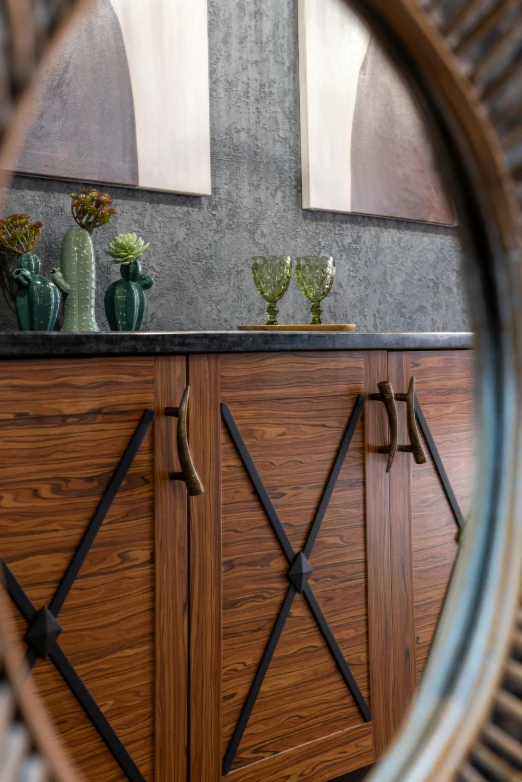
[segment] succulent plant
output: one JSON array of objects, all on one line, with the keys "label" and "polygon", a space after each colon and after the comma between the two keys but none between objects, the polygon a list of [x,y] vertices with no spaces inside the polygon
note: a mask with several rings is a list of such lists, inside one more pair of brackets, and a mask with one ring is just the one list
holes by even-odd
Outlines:
[{"label": "succulent plant", "polygon": [[26,214],[14,214],[0,221],[0,248],[7,252],[11,252],[17,255],[22,255],[32,252],[38,243],[41,237],[41,230],[44,224],[42,222],[30,223],[30,217]]},{"label": "succulent plant", "polygon": [[150,243],[145,244],[144,240],[139,238],[136,233],[130,233],[117,235],[108,247],[107,254],[113,259],[111,263],[118,264],[129,264],[134,261],[138,260],[145,251],[150,245]]},{"label": "succulent plant", "polygon": [[91,231],[110,222],[111,217],[115,214],[115,210],[112,206],[112,198],[106,193],[102,194],[96,189],[85,188],[80,195],[75,193],[70,196],[72,200],[71,208],[73,216],[75,220],[81,228]]}]

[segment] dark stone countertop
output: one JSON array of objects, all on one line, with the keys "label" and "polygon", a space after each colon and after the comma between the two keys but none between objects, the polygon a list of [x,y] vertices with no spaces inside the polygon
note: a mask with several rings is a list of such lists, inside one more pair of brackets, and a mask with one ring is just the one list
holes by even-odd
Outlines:
[{"label": "dark stone countertop", "polygon": [[141,355],[273,351],[353,350],[435,350],[468,349],[472,347],[473,335],[467,332],[457,333],[442,332],[424,333],[266,332],[214,331],[210,332],[151,332],[129,333],[101,332],[97,333],[27,332],[0,332],[0,358],[124,355]]}]

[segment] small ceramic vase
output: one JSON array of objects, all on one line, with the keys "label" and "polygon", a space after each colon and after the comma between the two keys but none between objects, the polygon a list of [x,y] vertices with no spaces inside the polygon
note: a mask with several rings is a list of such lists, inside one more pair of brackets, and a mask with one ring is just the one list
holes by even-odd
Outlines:
[{"label": "small ceramic vase", "polygon": [[33,253],[26,253],[19,257],[17,267],[12,276],[18,287],[16,298],[16,307],[19,324],[22,331],[52,331],[55,325],[58,313],[60,301],[59,291],[54,283],[40,273],[41,267],[40,259]]},{"label": "small ceramic vase", "polygon": [[61,249],[60,268],[53,270],[52,279],[65,295],[65,311],[62,331],[69,332],[95,332],[99,331],[95,316],[95,257],[91,234],[85,229],[77,227],[70,229],[65,235]]},{"label": "small ceramic vase", "polygon": [[139,331],[142,323],[145,310],[145,296],[144,291],[150,289],[153,284],[153,279],[150,275],[141,273],[141,265],[139,261],[133,261],[128,264],[120,264],[121,279],[111,284],[106,292],[104,300],[106,315],[111,331]]}]

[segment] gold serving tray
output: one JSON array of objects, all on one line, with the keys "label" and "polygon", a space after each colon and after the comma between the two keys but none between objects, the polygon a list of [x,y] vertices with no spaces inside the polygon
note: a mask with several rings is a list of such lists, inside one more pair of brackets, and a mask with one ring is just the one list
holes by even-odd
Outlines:
[{"label": "gold serving tray", "polygon": [[355,324],[322,324],[318,325],[312,324],[290,324],[268,325],[247,324],[237,326],[238,330],[245,331],[286,331],[299,332],[306,331],[329,332],[353,332],[357,329]]}]

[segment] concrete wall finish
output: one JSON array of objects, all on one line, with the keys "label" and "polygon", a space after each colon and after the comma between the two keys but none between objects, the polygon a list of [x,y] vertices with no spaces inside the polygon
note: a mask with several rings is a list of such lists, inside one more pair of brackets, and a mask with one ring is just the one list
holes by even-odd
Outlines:
[{"label": "concrete wall finish", "polygon": [[[375,218],[303,211],[301,205],[297,0],[209,0],[210,84],[213,196],[201,198],[108,187],[118,212],[111,226],[99,230],[95,236],[98,264],[97,316],[100,328],[107,328],[102,299],[109,282],[118,277],[117,267],[111,266],[103,250],[117,232],[138,231],[151,245],[143,259],[144,268],[155,276],[155,285],[149,293],[143,330],[193,330],[232,329],[239,323],[262,322],[264,306],[252,283],[249,259],[254,254],[332,254],[337,260],[337,279],[323,310],[329,322],[355,322],[360,331],[455,331],[468,330],[464,291],[460,274],[460,250],[454,229]],[[16,177],[7,198],[3,213],[24,212],[45,223],[44,236],[38,250],[46,272],[59,263],[61,238],[71,223],[68,194],[80,185],[65,182]],[[308,322],[308,307],[294,279],[280,307],[280,322]],[[17,328],[14,313],[0,296],[0,329]]]}]

